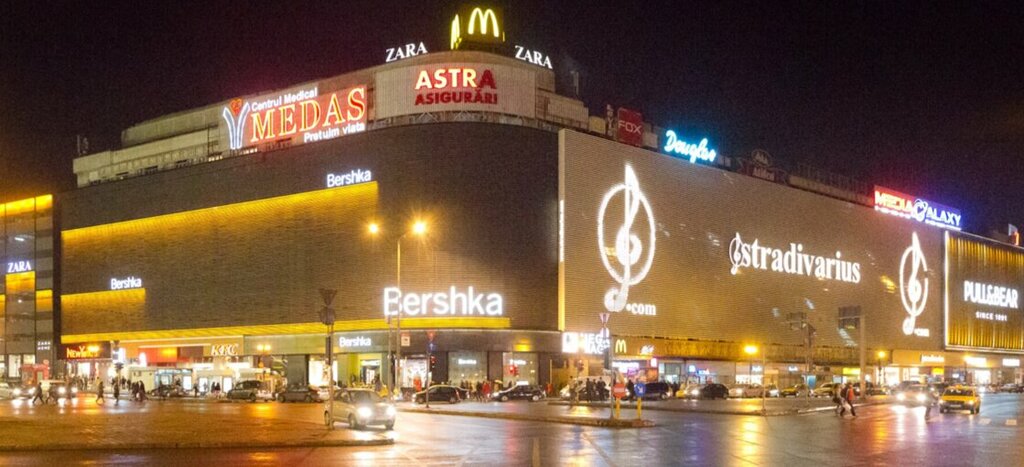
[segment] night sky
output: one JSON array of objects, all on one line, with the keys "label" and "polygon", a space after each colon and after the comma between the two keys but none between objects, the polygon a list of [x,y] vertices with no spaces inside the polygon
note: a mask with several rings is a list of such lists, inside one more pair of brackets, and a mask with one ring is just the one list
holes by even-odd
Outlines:
[{"label": "night sky", "polygon": [[[985,234],[1010,222],[1024,225],[1024,173],[1024,9],[1019,2],[637,2],[505,1],[507,39],[549,53],[559,75],[560,92],[566,95],[569,69],[583,74],[582,96],[593,114],[602,115],[605,103],[639,109],[651,123],[706,138],[725,155],[745,155],[755,148],[767,149],[782,166],[801,162],[962,209],[968,231]],[[89,137],[90,153],[118,147],[120,131],[136,122],[248,94],[382,64],[386,48],[423,40],[430,50],[444,51],[454,3],[399,1],[265,2],[172,2],[111,3],[2,2],[0,11],[0,200],[74,189],[72,169],[76,133]]]}]

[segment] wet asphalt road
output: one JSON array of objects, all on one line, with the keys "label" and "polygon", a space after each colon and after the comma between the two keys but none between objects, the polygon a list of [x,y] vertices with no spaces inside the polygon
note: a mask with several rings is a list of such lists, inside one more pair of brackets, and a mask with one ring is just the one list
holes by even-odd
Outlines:
[{"label": "wet asphalt road", "polygon": [[[695,465],[961,465],[1016,466],[1024,464],[1024,396],[997,393],[985,396],[981,415],[935,413],[930,421],[923,420],[924,408],[886,405],[860,408],[858,418],[840,419],[831,413],[769,417],[645,411],[645,418],[656,420],[658,427],[638,430],[618,430],[535,422],[524,422],[429,414],[400,414],[393,446],[362,448],[322,448],[231,450],[168,450],[113,452],[100,451],[0,453],[0,464],[7,465],[218,465],[367,465],[614,465],[618,466]],[[319,417],[319,406],[291,404],[275,407],[283,418]]]}]

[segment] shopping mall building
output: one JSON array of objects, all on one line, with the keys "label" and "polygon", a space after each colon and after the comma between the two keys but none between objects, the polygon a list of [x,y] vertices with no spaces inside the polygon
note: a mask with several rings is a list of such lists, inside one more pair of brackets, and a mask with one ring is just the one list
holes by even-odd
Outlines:
[{"label": "shopping mall building", "polygon": [[[291,383],[323,383],[328,341],[334,350],[334,371],[342,381],[371,382],[395,373],[405,388],[430,374],[437,381],[511,380],[557,384],[575,375],[600,375],[607,361],[626,375],[651,378],[731,381],[858,377],[863,347],[869,379],[890,382],[921,376],[1019,381],[1024,332],[1017,292],[1024,284],[1024,250],[959,232],[960,212],[882,188],[860,193],[774,169],[763,152],[746,159],[717,154],[714,141],[655,127],[628,109],[592,111],[557,85],[550,57],[506,40],[499,16],[466,9],[454,18],[450,50],[428,53],[423,43],[389,49],[380,66],[161,117],[124,130],[121,149],[82,156],[73,163],[79,188],[60,196],[60,359],[71,374],[127,376],[159,383],[181,380],[187,388],[280,374]],[[334,338],[326,340],[321,289],[336,290]],[[839,317],[860,316],[865,341],[849,319],[840,324]]]}]

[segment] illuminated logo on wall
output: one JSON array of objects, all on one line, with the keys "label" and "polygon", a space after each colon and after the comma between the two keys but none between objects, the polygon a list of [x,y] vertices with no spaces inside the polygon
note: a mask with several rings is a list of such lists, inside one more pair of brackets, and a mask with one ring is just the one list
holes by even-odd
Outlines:
[{"label": "illuminated logo on wall", "polygon": [[504,313],[502,296],[497,293],[477,293],[471,285],[463,292],[456,287],[452,285],[447,292],[425,293],[403,293],[398,287],[389,287],[384,289],[383,294],[384,316],[393,316],[400,312],[407,316],[502,316]]},{"label": "illuminated logo on wall", "polygon": [[25,261],[13,261],[7,263],[6,274],[15,273],[28,272],[33,270],[31,261],[23,260]]},{"label": "illuminated logo on wall", "polygon": [[[598,244],[601,260],[608,272],[618,285],[609,289],[604,297],[604,307],[611,312],[619,312],[626,309],[635,314],[656,315],[656,306],[647,304],[632,304],[628,303],[630,288],[640,283],[648,273],[654,258],[656,238],[655,222],[649,201],[640,188],[639,182],[632,168],[626,164],[623,183],[613,186],[604,196],[598,212]],[[611,221],[613,226],[620,221],[614,237],[614,243],[610,247],[605,239],[606,221]],[[647,233],[643,242],[634,229],[642,208]],[[609,211],[610,202],[621,197],[622,212],[620,217]]]},{"label": "illuminated logo on wall", "polygon": [[691,144],[681,140],[673,130],[666,131],[666,143],[663,149],[671,155],[680,157],[684,159],[689,159],[689,162],[694,163],[698,161],[710,163],[714,161],[717,155],[715,150],[708,148],[708,141],[705,137],[697,144]]},{"label": "illuminated logo on wall", "polygon": [[428,52],[423,42],[417,43],[410,43],[400,47],[386,49],[386,63],[395,61],[423,54],[427,54]]},{"label": "illuminated logo on wall", "polygon": [[228,129],[229,147],[233,151],[248,146],[282,140],[291,140],[294,145],[324,140],[365,130],[367,103],[366,86],[360,86],[322,95],[317,85],[309,88],[290,91],[274,95],[261,96],[244,103],[242,99],[232,100],[221,112]]},{"label": "illuminated logo on wall", "polygon": [[962,217],[959,210],[923,199],[911,196],[883,187],[875,186],[875,210],[885,213],[911,219],[931,225],[960,231]]},{"label": "illuminated logo on wall", "polygon": [[83,344],[73,347],[65,347],[65,358],[68,360],[81,360],[105,358],[109,358],[110,352],[109,342],[104,344],[99,343],[93,344]]},{"label": "illuminated logo on wall", "polygon": [[600,355],[604,354],[611,344],[609,336],[605,331],[598,333],[589,333],[567,332],[563,333],[563,338],[562,349],[563,353],[568,353],[572,354],[579,353],[591,355]]},{"label": "illuminated logo on wall", "polygon": [[790,243],[788,249],[783,249],[763,246],[757,238],[749,243],[745,242],[738,231],[729,246],[729,255],[732,266],[730,271],[734,276],[746,268],[796,275],[802,275],[824,280],[835,280],[851,283],[859,283],[861,279],[861,265],[857,262],[844,260],[840,251],[835,252],[834,257],[822,256],[805,253],[803,243]]},{"label": "illuminated logo on wall", "polygon": [[110,290],[120,290],[142,288],[142,279],[131,276],[123,279],[112,278],[110,281]]},{"label": "illuminated logo on wall", "polygon": [[457,103],[498,105],[498,94],[494,92],[497,88],[493,72],[489,69],[484,69],[480,72],[476,69],[467,67],[438,68],[431,73],[427,70],[420,71],[414,88],[417,92],[415,106]]},{"label": "illuminated logo on wall", "polygon": [[[455,50],[460,48],[464,42],[478,42],[486,44],[499,44],[504,42],[505,38],[500,26],[499,16],[493,8],[475,7],[471,10],[465,7],[453,18],[450,31],[450,49]],[[465,19],[469,19],[465,25],[461,22]]]},{"label": "illuminated logo on wall", "polygon": [[354,169],[348,173],[342,174],[337,174],[329,173],[326,177],[326,187],[329,188],[339,187],[369,182],[372,181],[372,174],[370,170]]},{"label": "illuminated logo on wall", "polygon": [[239,354],[238,350],[240,345],[237,344],[211,344],[210,349],[210,356],[236,356]]},{"label": "illuminated logo on wall", "polygon": [[928,266],[917,235],[915,231],[912,235],[912,243],[904,252],[901,258],[899,282],[901,300],[904,308],[909,316],[903,322],[902,329],[905,335],[915,334],[926,338],[930,332],[926,329],[916,329],[916,319],[924,311],[928,296],[928,278],[924,277],[928,270]]},{"label": "illuminated logo on wall", "polygon": [[963,300],[976,304],[1015,309],[1019,308],[1018,303],[1018,290],[1010,287],[1000,286],[965,280],[963,283],[964,296]]},{"label": "illuminated logo on wall", "polygon": [[520,45],[515,45],[515,58],[536,65],[544,67],[549,69],[553,69],[551,61],[549,56],[538,51],[532,51]]},{"label": "illuminated logo on wall", "polygon": [[352,338],[342,337],[339,338],[339,347],[345,348],[362,347],[368,347],[372,346],[372,342],[370,338],[363,336],[357,336]]}]

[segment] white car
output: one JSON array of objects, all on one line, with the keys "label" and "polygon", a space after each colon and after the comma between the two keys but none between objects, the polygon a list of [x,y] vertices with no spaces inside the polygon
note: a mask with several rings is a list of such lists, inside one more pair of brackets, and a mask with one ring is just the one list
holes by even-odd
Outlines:
[{"label": "white car", "polygon": [[335,393],[335,400],[329,403],[333,405],[333,419],[331,415],[330,407],[325,405],[324,415],[325,425],[330,426],[339,421],[345,421],[353,430],[364,426],[376,424],[382,425],[388,430],[393,429],[397,413],[396,407],[373,391],[368,389],[343,389]]}]

